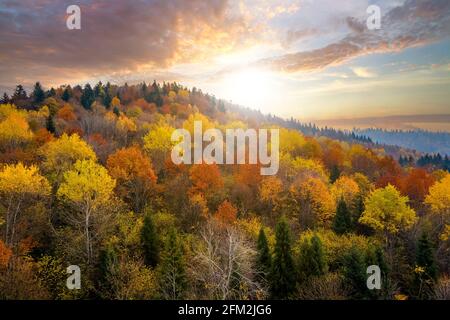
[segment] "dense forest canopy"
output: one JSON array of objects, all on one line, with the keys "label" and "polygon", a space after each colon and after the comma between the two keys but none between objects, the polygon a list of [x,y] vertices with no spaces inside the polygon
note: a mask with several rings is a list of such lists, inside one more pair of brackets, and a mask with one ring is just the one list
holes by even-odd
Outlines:
[{"label": "dense forest canopy", "polygon": [[[100,82],[94,85],[63,86],[46,90],[38,82],[29,95],[20,84],[11,96],[4,94],[0,108],[0,299],[65,299],[88,298],[117,299],[397,299],[450,299],[450,174],[432,162],[416,164],[421,155],[410,150],[376,144],[366,135],[323,129],[237,107],[195,88],[189,89],[177,83],[121,85]],[[175,128],[193,129],[193,121],[201,121],[204,128],[280,128],[280,169],[275,176],[260,176],[259,165],[173,164],[170,159],[171,134]],[[66,288],[66,267],[77,264],[82,270],[83,284],[79,291]],[[376,264],[382,272],[381,290],[368,290],[366,268]]]}]

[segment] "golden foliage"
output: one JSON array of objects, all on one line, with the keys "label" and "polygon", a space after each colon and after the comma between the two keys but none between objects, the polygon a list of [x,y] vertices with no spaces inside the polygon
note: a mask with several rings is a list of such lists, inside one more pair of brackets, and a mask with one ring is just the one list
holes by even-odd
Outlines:
[{"label": "golden foliage", "polygon": [[374,190],[365,200],[365,209],[359,220],[360,223],[367,225],[379,231],[385,231],[392,234],[396,233],[401,229],[410,229],[417,220],[416,212],[407,204],[409,200],[407,196],[401,196],[400,192],[392,185],[389,185],[384,188]]}]

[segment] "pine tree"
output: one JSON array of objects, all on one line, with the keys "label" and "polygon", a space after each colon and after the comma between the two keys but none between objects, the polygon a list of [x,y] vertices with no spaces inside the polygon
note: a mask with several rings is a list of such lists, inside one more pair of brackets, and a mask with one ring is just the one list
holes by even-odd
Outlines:
[{"label": "pine tree", "polygon": [[46,122],[46,129],[51,133],[55,133],[56,129],[56,127],[54,121],[53,116],[49,115],[51,116],[47,117]]},{"label": "pine tree", "polygon": [[271,294],[273,299],[286,299],[291,296],[295,289],[295,281],[296,277],[291,246],[291,237],[288,223],[283,216],[276,226],[276,240],[274,254],[274,258],[272,266],[271,279]]},{"label": "pine tree", "polygon": [[154,267],[158,264],[159,260],[159,241],[153,221],[150,214],[146,214],[143,225],[141,236],[143,245],[144,253],[144,258],[146,265]]},{"label": "pine tree", "polygon": [[345,201],[342,197],[338,203],[335,216],[333,222],[333,230],[338,234],[343,234],[348,232],[351,230],[352,224],[350,211],[348,209]]},{"label": "pine tree", "polygon": [[163,298],[175,300],[183,299],[187,284],[187,280],[182,246],[179,240],[175,229],[173,227],[169,232],[161,258],[160,271],[160,286]]},{"label": "pine tree", "polygon": [[34,101],[35,103],[39,103],[43,102],[45,98],[45,94],[40,83],[38,82],[37,81],[34,87],[33,95]]},{"label": "pine tree", "polygon": [[103,98],[103,105],[108,109],[109,109],[111,105],[112,99],[108,91],[107,90]]},{"label": "pine tree", "polygon": [[108,246],[100,251],[99,260],[99,278],[98,276],[99,286],[107,299],[108,294],[111,290],[110,279],[115,276],[116,268],[118,264],[118,260],[117,253],[115,249],[112,245],[108,245]]},{"label": "pine tree", "polygon": [[47,93],[47,97],[52,97],[56,96],[56,90],[52,87]]},{"label": "pine tree", "polygon": [[9,103],[10,99],[7,93],[5,92],[3,95],[1,102],[2,104],[6,104]]},{"label": "pine tree", "polygon": [[27,99],[27,94],[22,85],[18,84],[20,85],[17,85],[14,93],[12,98],[14,101],[18,100],[22,100]]},{"label": "pine tree", "polygon": [[100,81],[99,81],[94,88],[94,94],[96,98],[100,98],[103,99],[105,95],[105,93],[102,82]]},{"label": "pine tree", "polygon": [[85,109],[90,110],[91,108],[92,103],[95,101],[94,93],[90,85],[91,84],[86,84],[80,99],[80,101],[82,105]]},{"label": "pine tree", "polygon": [[62,97],[63,100],[67,102],[68,102],[71,97],[71,90],[70,86],[67,86],[63,92]]},{"label": "pine tree", "polygon": [[433,249],[429,239],[427,235],[424,231],[418,241],[416,256],[416,265],[424,269],[423,278],[429,280],[436,279],[437,273],[436,263],[435,261]]},{"label": "pine tree", "polygon": [[263,279],[269,280],[270,273],[272,265],[272,259],[268,244],[267,238],[263,228],[261,228],[259,234],[257,244],[257,249],[258,253],[257,260],[257,269],[261,274]]},{"label": "pine tree", "polygon": [[338,166],[336,165],[335,165],[331,168],[330,177],[330,183],[334,183],[340,176],[341,173]]},{"label": "pine tree", "polygon": [[354,298],[359,299],[364,298],[368,294],[366,269],[365,256],[361,250],[354,246],[353,246],[348,253],[344,256],[343,261],[344,278],[346,283],[350,289],[350,293]]},{"label": "pine tree", "polygon": [[320,276],[325,274],[327,270],[327,265],[323,247],[322,243],[319,237],[315,233],[310,240],[306,239],[301,243],[300,251],[298,267],[299,281],[304,281],[314,276]]},{"label": "pine tree", "polygon": [[423,232],[417,243],[415,268],[414,272],[415,276],[414,281],[412,286],[414,289],[416,298],[421,299],[429,299],[433,292],[433,284],[436,279],[437,275],[437,270],[432,245],[426,233]]}]

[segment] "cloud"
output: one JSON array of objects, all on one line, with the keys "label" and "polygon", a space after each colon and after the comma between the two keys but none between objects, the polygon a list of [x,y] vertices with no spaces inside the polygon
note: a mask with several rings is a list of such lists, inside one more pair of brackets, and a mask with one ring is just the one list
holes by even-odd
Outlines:
[{"label": "cloud", "polygon": [[291,46],[294,42],[317,35],[320,33],[318,29],[314,28],[305,28],[307,29],[288,30],[286,36],[286,37],[282,42],[283,46],[287,47]]},{"label": "cloud", "polygon": [[353,17],[347,17],[346,20],[347,26],[353,31],[359,33],[363,33],[366,28],[366,26],[362,22],[357,19]]},{"label": "cloud", "polygon": [[28,79],[32,82],[37,79],[68,82],[83,76],[90,77],[106,73],[136,71],[144,67],[166,68],[174,64],[202,60],[219,52],[225,52],[246,46],[258,36],[258,32],[245,19],[230,12],[226,0],[192,0],[188,1],[174,0],[114,1],[110,0],[80,1],[81,15],[81,30],[67,30],[66,25],[66,9],[74,1],[24,0],[18,1],[0,0],[0,84],[12,83]]},{"label": "cloud", "polygon": [[332,65],[337,65],[359,56],[376,53],[401,51],[406,48],[427,44],[450,36],[450,2],[446,0],[406,0],[403,5],[393,8],[382,17],[382,30],[374,30],[362,29],[363,24],[352,18],[347,19],[347,24],[353,31],[342,39],[321,48],[308,51],[304,51],[261,60],[256,64],[287,72],[308,71],[319,70]]},{"label": "cloud", "polygon": [[353,67],[352,70],[355,75],[361,78],[373,78],[377,76],[375,73],[367,68],[361,67]]}]

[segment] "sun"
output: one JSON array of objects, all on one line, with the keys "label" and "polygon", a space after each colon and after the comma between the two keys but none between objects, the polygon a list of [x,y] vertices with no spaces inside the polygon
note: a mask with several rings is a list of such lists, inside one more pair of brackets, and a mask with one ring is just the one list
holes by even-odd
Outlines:
[{"label": "sun", "polygon": [[231,73],[225,76],[220,86],[223,96],[234,103],[255,109],[264,109],[274,93],[273,90],[274,79],[273,74],[265,70],[257,69],[245,69]]}]

